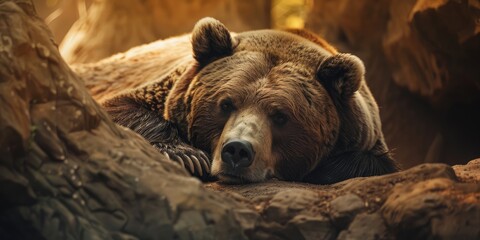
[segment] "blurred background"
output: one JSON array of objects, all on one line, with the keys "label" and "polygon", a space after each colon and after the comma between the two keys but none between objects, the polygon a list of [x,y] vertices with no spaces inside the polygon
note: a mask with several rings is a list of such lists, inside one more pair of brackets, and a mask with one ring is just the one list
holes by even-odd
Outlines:
[{"label": "blurred background", "polygon": [[480,1],[475,0],[256,0],[53,0],[34,0],[38,12],[50,27],[64,57],[69,64],[94,62],[135,46],[189,32],[198,19],[209,16],[219,19],[232,31],[243,31],[267,28],[279,29],[289,27],[306,28],[322,36],[343,52],[350,52],[362,58],[366,66],[368,83],[380,107],[385,137],[396,159],[406,168],[425,162],[436,162],[452,164],[465,163],[480,156]]}]

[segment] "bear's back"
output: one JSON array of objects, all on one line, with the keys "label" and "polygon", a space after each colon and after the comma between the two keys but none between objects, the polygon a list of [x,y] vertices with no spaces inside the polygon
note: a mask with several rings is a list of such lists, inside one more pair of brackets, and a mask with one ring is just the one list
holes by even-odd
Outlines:
[{"label": "bear's back", "polygon": [[171,82],[181,76],[188,66],[194,61],[192,55],[190,39],[190,35],[182,35],[184,36],[175,37],[164,40],[160,40],[152,43],[133,48],[123,53],[117,54],[93,64],[84,64],[72,66],[74,70],[85,82],[86,86],[90,91],[95,100],[101,104],[110,99],[130,91],[155,83],[160,87],[164,81],[164,87],[171,87]]}]

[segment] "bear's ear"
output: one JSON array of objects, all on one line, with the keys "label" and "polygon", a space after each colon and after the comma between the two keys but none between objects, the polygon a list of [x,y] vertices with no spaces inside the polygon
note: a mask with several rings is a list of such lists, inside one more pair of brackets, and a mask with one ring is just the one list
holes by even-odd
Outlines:
[{"label": "bear's ear", "polygon": [[227,28],[219,21],[213,18],[208,17],[202,19],[197,22],[194,28],[192,35],[192,45],[193,49],[194,57],[200,64],[200,66],[204,66],[213,61],[220,58],[231,55],[233,51],[233,44],[231,35]]},{"label": "bear's ear", "polygon": [[359,88],[365,73],[365,68],[363,62],[356,56],[349,54],[340,53],[328,57],[321,63],[317,71],[317,76],[319,80],[330,93],[333,96],[337,96],[342,99],[346,99],[352,96]]}]

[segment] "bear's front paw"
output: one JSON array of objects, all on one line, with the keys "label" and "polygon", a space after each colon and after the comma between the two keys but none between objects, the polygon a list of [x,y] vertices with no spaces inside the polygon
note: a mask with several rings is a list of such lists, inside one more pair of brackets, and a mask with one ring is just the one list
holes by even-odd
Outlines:
[{"label": "bear's front paw", "polygon": [[194,176],[202,178],[207,178],[210,174],[210,169],[211,165],[210,158],[201,150],[195,148],[186,144],[166,145],[168,144],[155,143],[153,146],[166,155],[170,159],[178,163],[183,167],[188,170]]}]

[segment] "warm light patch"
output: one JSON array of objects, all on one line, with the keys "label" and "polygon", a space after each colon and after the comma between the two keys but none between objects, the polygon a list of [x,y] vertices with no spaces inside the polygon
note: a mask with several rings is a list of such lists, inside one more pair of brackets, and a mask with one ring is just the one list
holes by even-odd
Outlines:
[{"label": "warm light patch", "polygon": [[272,26],[277,29],[294,28],[304,28],[305,22],[309,11],[313,5],[313,0],[273,0],[271,13],[272,17]]}]

